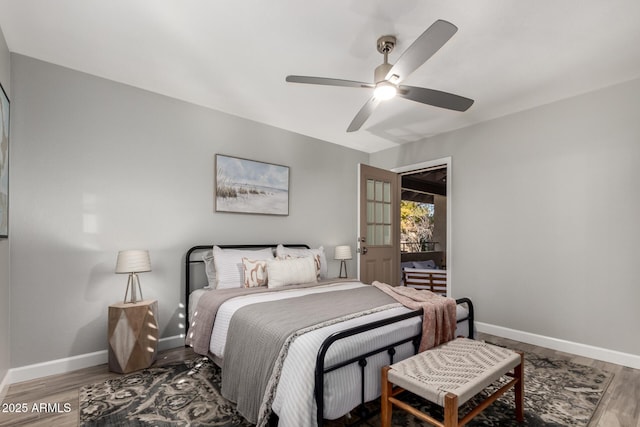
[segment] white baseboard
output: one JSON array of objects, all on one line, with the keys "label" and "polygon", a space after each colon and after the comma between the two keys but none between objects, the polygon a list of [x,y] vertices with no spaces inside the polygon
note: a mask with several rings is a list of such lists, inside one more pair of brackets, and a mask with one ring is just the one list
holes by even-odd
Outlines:
[{"label": "white baseboard", "polygon": [[107,362],[107,350],[97,352],[44,362],[10,369],[9,374],[11,384],[26,381],[51,375],[66,373],[79,369],[85,368],[102,364]]},{"label": "white baseboard", "polygon": [[[2,383],[0,385],[17,383],[47,376],[66,373],[80,369],[108,363],[108,350],[103,350],[97,352],[74,356],[10,369]],[[158,343],[158,351],[162,351],[178,347],[184,346],[184,337],[178,336],[161,338]],[[4,387],[0,390],[1,394]]]},{"label": "white baseboard", "polygon": [[475,322],[477,331],[530,344],[544,347],[560,351],[603,361],[633,368],[640,369],[640,356],[608,349],[554,338],[521,331],[480,322]]}]

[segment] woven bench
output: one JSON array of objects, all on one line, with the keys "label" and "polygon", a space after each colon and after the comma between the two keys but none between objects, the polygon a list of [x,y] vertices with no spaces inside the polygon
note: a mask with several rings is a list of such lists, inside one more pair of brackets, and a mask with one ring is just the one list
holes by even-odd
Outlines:
[{"label": "woven bench", "polygon": [[[392,411],[394,405],[435,426],[446,427],[463,426],[508,390],[515,386],[515,413],[517,421],[522,422],[524,418],[524,383],[523,373],[524,357],[522,353],[485,343],[464,338],[458,338],[382,369],[381,422],[382,427],[390,427]],[[412,407],[397,397],[404,389],[444,408],[444,423]],[[511,377],[509,381],[481,402],[459,421],[458,408],[474,396],[502,377],[504,375]]]}]

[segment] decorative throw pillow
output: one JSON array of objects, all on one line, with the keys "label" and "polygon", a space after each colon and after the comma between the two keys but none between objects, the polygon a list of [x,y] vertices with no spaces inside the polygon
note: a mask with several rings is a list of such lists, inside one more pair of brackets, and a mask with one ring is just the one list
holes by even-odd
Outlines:
[{"label": "decorative throw pillow", "polygon": [[326,279],[328,276],[328,266],[323,246],[316,249],[296,248],[289,248],[279,244],[276,249],[276,257],[280,259],[284,259],[288,256],[297,257],[305,257],[312,256],[317,257],[317,262],[319,266],[319,275],[320,279]]},{"label": "decorative throw pillow", "polygon": [[305,257],[301,258],[267,260],[268,288],[275,288],[290,285],[306,283],[313,283],[317,282],[317,277],[315,263],[312,257]]},{"label": "decorative throw pillow", "polygon": [[264,260],[273,259],[273,252],[271,248],[267,248],[258,250],[224,249],[214,246],[213,250],[213,254],[216,273],[216,289],[233,288],[244,287],[244,268],[242,258],[246,257],[253,260]]},{"label": "decorative throw pillow", "polygon": [[268,281],[267,268],[267,260],[254,260],[244,257],[242,258],[244,273],[244,287],[247,288],[263,286],[267,285]]},{"label": "decorative throw pillow", "polygon": [[215,290],[216,285],[215,266],[214,264],[213,251],[207,251],[202,255],[202,259],[205,265],[205,271],[207,278],[208,282],[208,286],[205,288],[214,288]]},{"label": "decorative throw pillow", "polygon": [[[311,256],[311,257],[314,261],[314,262],[316,273],[317,280],[321,280],[320,272],[321,264],[320,257],[319,255]],[[275,259],[282,260],[295,259],[302,258],[306,258],[305,256],[299,257],[301,256],[286,255],[285,256],[277,258]]]}]

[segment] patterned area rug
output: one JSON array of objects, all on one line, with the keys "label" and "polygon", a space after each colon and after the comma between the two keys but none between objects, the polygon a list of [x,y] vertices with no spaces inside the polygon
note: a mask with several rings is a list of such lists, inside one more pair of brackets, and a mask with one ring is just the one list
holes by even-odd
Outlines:
[{"label": "patterned area rug", "polygon": [[[80,422],[82,426],[204,426],[228,427],[233,426],[252,426],[235,411],[235,406],[220,396],[220,370],[206,358],[198,358],[169,366],[148,369],[84,387],[80,390]],[[586,426],[593,414],[601,397],[612,379],[613,374],[562,360],[542,358],[532,354],[525,354],[525,426]],[[522,426],[514,420],[513,391],[509,391],[467,425],[474,426]],[[428,425],[401,410],[393,409],[393,427],[411,427]],[[416,397],[410,397],[414,406],[439,418],[443,415],[440,407],[427,403]],[[330,422],[329,426],[342,426],[357,420],[357,415]],[[364,422],[365,425],[378,426],[380,421],[375,417]],[[461,415],[467,410],[462,407]]]}]

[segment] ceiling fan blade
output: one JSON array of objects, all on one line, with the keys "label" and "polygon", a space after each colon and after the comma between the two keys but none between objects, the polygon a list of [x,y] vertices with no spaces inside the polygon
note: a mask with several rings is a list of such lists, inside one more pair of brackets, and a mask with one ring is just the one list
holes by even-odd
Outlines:
[{"label": "ceiling fan blade", "polygon": [[380,99],[375,97],[371,97],[364,105],[356,115],[349,126],[346,132],[353,132],[359,130],[364,123],[370,116],[380,103],[381,101]]},{"label": "ceiling fan blade", "polygon": [[457,111],[465,111],[471,107],[475,100],[446,92],[418,87],[402,85],[399,88],[397,95],[401,97],[421,103]]},{"label": "ceiling fan blade", "polygon": [[316,77],[304,76],[290,75],[285,78],[287,82],[310,84],[335,86],[350,87],[375,88],[375,85],[363,82],[330,78]]},{"label": "ceiling fan blade", "polygon": [[[457,32],[458,28],[454,25],[447,21],[442,20],[438,20],[433,24],[409,46],[392,67],[386,76],[386,80],[390,80],[396,84],[403,80],[419,67],[433,55]],[[398,76],[396,80],[390,78],[395,75]]]}]

